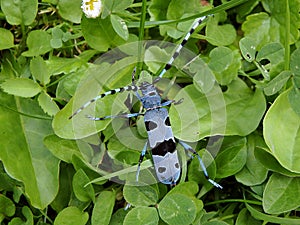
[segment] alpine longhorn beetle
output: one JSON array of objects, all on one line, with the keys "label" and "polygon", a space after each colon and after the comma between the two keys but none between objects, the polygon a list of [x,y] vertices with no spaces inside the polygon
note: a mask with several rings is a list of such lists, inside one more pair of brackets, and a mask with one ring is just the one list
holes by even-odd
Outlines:
[{"label": "alpine longhorn beetle", "polygon": [[[186,43],[190,36],[206,17],[206,16],[196,19],[192,26],[192,27],[175,50],[174,54],[172,56],[159,75],[153,83],[143,82],[139,87],[135,83],[135,68],[132,74],[132,83],[131,85],[111,90],[97,96],[86,103],[73,113],[69,118],[70,120],[92,103],[106,96],[126,91],[134,91],[136,96],[143,106],[145,113],[137,113],[113,115],[98,117],[87,116],[89,119],[97,121],[113,118],[129,118],[143,115],[148,137],[148,139],[144,146],[139,158],[138,167],[136,174],[136,179],[138,182],[140,167],[147,150],[148,144],[151,149],[154,166],[157,177],[161,183],[169,185],[175,185],[179,178],[180,177],[181,169],[176,148],[176,143],[173,134],[167,109],[163,107],[173,103],[178,104],[182,102],[182,99],[178,101],[170,100],[162,103],[162,99],[154,85],[171,67],[173,62],[178,56],[180,51]],[[208,181],[215,186],[222,189],[222,186],[209,178],[206,168],[200,156],[191,146],[180,140],[178,140],[179,144],[182,145],[185,150],[190,152],[197,157],[204,174]],[[141,95],[137,91],[141,91]]]}]

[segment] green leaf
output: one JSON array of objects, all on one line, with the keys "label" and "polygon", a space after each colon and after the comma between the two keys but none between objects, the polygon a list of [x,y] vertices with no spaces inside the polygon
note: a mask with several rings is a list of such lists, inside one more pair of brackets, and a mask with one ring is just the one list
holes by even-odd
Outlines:
[{"label": "green leaf", "polygon": [[59,183],[59,189],[58,193],[55,198],[51,203],[51,208],[52,208],[57,212],[59,212],[66,208],[70,202],[70,200],[74,195],[72,187],[72,179],[74,175],[75,172],[73,166],[70,164],[63,164],[63,162],[60,166]]},{"label": "green leaf", "polygon": [[299,105],[300,99],[300,90],[298,88],[294,88],[289,92],[288,99],[291,107],[298,116],[300,117],[300,103]]},{"label": "green leaf", "polygon": [[[4,165],[5,169],[10,175],[24,184],[25,190],[25,194],[30,200],[32,206],[39,209],[44,209],[55,197],[58,191],[59,160],[52,155],[44,145],[43,142],[44,137],[53,132],[52,130],[50,120],[41,119],[46,117],[41,110],[36,101],[19,98],[15,98],[1,93],[0,95],[1,105],[6,107],[0,107],[0,112],[1,116],[0,123],[2,134],[0,137],[0,142],[2,147],[0,153],[0,158]],[[28,115],[37,116],[39,119],[33,118],[29,116],[23,116],[17,113],[8,110],[8,108],[24,113]]]},{"label": "green leaf", "polygon": [[240,40],[239,45],[240,49],[243,56],[246,61],[251,62],[255,60],[256,54],[256,48],[257,44],[255,40],[249,37],[244,37]]},{"label": "green leaf", "polygon": [[14,37],[12,33],[8,30],[3,28],[0,28],[0,50],[7,49],[14,47]]},{"label": "green leaf", "polygon": [[6,93],[18,96],[25,97],[32,97],[38,94],[42,90],[38,83],[37,83],[30,79],[26,78],[10,78],[12,79],[8,79],[0,85],[1,87]]},{"label": "green leaf", "polygon": [[42,55],[52,50],[51,44],[50,46],[51,35],[46,32],[47,31],[39,30],[32,30],[28,35],[26,42],[28,47],[28,51],[23,52],[22,55],[28,57]]},{"label": "green leaf", "polygon": [[82,0],[61,0],[59,1],[58,2],[58,11],[59,13],[62,17],[63,18],[74,23],[80,23],[82,14],[81,5]]},{"label": "green leaf", "polygon": [[48,68],[46,62],[41,58],[43,57],[38,56],[36,57],[31,59],[30,62],[30,69],[31,73],[34,77],[34,78],[38,80],[44,85],[49,83],[50,81],[50,76]]},{"label": "green leaf", "polygon": [[280,94],[269,109],[264,119],[263,124],[263,133],[266,143],[270,149],[272,153],[282,166],[289,170],[293,172],[300,172],[300,164],[298,163],[299,155],[298,147],[300,144],[300,118],[298,114],[294,111],[289,102],[288,97],[290,91],[285,91],[284,93]]},{"label": "green leaf", "polygon": [[248,209],[244,208],[239,212],[235,225],[261,225],[261,222],[253,218],[247,210]]},{"label": "green leaf", "polygon": [[89,178],[82,169],[80,169],[74,174],[72,183],[75,196],[81,201],[83,202],[87,202],[91,200],[94,202],[95,200],[95,195],[93,187],[91,184],[85,185],[90,182],[90,180]]},{"label": "green leaf", "polygon": [[88,44],[93,48],[99,51],[103,52],[108,50],[108,48],[115,47],[124,43],[124,41],[114,30],[109,18],[103,19],[99,18],[99,17],[95,19],[89,19],[85,17],[82,18],[81,26],[83,35]]},{"label": "green leaf", "polygon": [[159,204],[158,207],[159,214],[162,220],[167,223],[170,224],[175,225],[190,224],[195,220],[196,216],[196,207],[194,202],[188,197],[182,194],[178,193],[173,193],[175,194],[169,194],[165,196]]},{"label": "green leaf", "polygon": [[289,39],[290,43],[288,44],[291,44],[298,40],[298,28],[297,24],[300,18],[299,14],[300,6],[300,1],[297,1],[299,0],[289,2],[289,4],[286,4],[286,2],[279,0],[263,0],[262,2],[263,6],[267,12],[271,15],[271,24],[270,35],[273,36],[273,34],[279,35],[280,43],[284,44],[286,37],[286,31],[287,27],[286,16],[287,11],[289,11],[290,22],[289,27],[290,25],[290,35]]},{"label": "green leaf", "polygon": [[261,184],[267,177],[268,170],[255,158],[255,154],[254,153],[255,149],[258,144],[257,142],[263,142],[263,140],[261,140],[260,136],[256,135],[251,135],[248,137],[247,144],[247,160],[245,165],[242,170],[235,174],[237,181],[247,186],[252,186]]},{"label": "green leaf", "polygon": [[246,164],[247,156],[246,139],[244,138],[228,137],[228,138],[224,140],[221,152],[218,154],[215,160],[218,169],[217,172],[216,177],[218,178],[222,178],[230,176],[235,174],[241,170],[244,166]]},{"label": "green leaf", "polygon": [[230,135],[237,135],[244,136],[250,133],[256,129],[265,111],[266,105],[263,93],[257,89],[254,93],[241,79],[235,79],[228,85],[228,89],[224,93],[221,91],[219,86],[215,85],[209,93],[203,94],[198,91],[193,85],[186,86],[177,94],[176,99],[184,99],[183,103],[176,105],[172,105],[170,108],[169,113],[174,135],[181,140],[193,142],[201,139],[204,137],[223,134]]},{"label": "green leaf", "polygon": [[157,211],[155,208],[151,207],[139,206],[141,207],[134,208],[127,214],[124,220],[124,225],[146,225],[144,224],[151,225],[158,225],[159,219]]},{"label": "green leaf", "polygon": [[8,217],[12,217],[15,213],[16,208],[12,200],[11,200],[5,196],[4,195],[0,195],[0,216],[1,214]]},{"label": "green leaf", "polygon": [[38,0],[24,0],[20,1],[8,0],[4,0],[6,1],[1,1],[1,8],[3,11],[5,15],[8,22],[12,25],[21,25],[19,24],[29,25],[34,22],[34,20],[36,16],[38,8]]},{"label": "green leaf", "polygon": [[114,13],[118,14],[119,13],[124,13],[124,10],[128,8],[133,2],[133,0],[124,0],[120,1],[116,0],[104,0],[103,2],[104,8],[103,6],[103,11],[101,17],[103,19],[104,19],[108,16],[113,14]]},{"label": "green leaf", "polygon": [[78,157],[82,157],[82,156],[80,152],[78,142],[72,140],[68,140],[60,138],[55,135],[50,135],[46,137],[45,136],[44,142],[45,146],[49,149],[54,156],[68,163],[71,163],[73,154],[77,155]]},{"label": "green leaf", "polygon": [[299,174],[298,173],[294,173],[288,170],[281,166],[274,156],[273,156],[269,150],[262,147],[258,147],[256,148],[254,153],[257,160],[266,168],[271,171],[282,174],[283,175],[293,177],[299,176]]},{"label": "green leaf", "polygon": [[111,191],[102,191],[96,199],[91,218],[91,224],[93,225],[97,225],[101,224],[102,225],[106,225],[110,224],[110,221],[115,203],[115,193]]},{"label": "green leaf", "polygon": [[55,219],[54,224],[55,225],[75,225],[73,224],[80,225],[84,225],[87,223],[89,216],[87,212],[83,212],[76,207],[72,206],[70,206],[59,212],[59,213]]},{"label": "green leaf", "polygon": [[288,10],[290,11],[290,44],[294,43],[298,37],[298,32],[297,21],[299,21],[299,1],[293,1],[289,3],[289,9],[287,9],[287,5],[285,1],[277,0],[265,0],[261,2],[268,13],[264,12],[260,12],[255,14],[248,15],[246,22],[242,23],[242,29],[244,32],[246,37],[250,37],[257,41],[258,45],[257,49],[259,49],[264,45],[271,42],[279,42],[283,44],[285,43],[286,30],[286,26],[285,15]]},{"label": "green leaf", "polygon": [[236,31],[234,27],[230,24],[218,25],[218,18],[214,17],[210,17],[207,23],[206,30],[206,38],[209,43],[216,46],[226,46],[231,44],[235,41],[236,37]]},{"label": "green leaf", "polygon": [[248,204],[246,202],[246,206],[248,210],[251,214],[252,216],[258,220],[261,220],[266,221],[271,223],[280,224],[298,225],[300,221],[300,219],[296,219],[291,217],[280,217],[267,214],[261,212],[256,209],[255,209]]},{"label": "green leaf", "polygon": [[191,197],[198,193],[199,189],[198,184],[192,181],[190,181],[188,182],[180,183],[173,188],[172,188],[168,194],[180,193]]},{"label": "green leaf", "polygon": [[[188,168],[188,175],[189,181],[194,181],[198,183],[203,184],[206,186],[209,186],[210,184],[205,177],[201,166],[197,157],[194,157]],[[207,151],[206,150],[198,152],[206,168],[210,178],[213,179],[215,178],[216,172],[216,166],[213,156]]]},{"label": "green leaf", "polygon": [[269,82],[268,83],[264,88],[264,93],[268,96],[275,94],[281,90],[282,88],[286,83],[291,76],[292,75],[291,71],[283,71],[279,74]]},{"label": "green leaf", "polygon": [[52,30],[52,39],[50,40],[50,44],[52,48],[61,48],[63,46],[63,42],[62,40],[64,36],[64,32],[59,28],[58,27],[54,27]]},{"label": "green leaf", "polygon": [[281,175],[274,173],[270,178],[268,182],[264,191],[263,200],[263,207],[266,213],[273,214],[279,214],[293,210],[300,206],[300,197],[298,193],[300,186],[300,178],[292,178]]},{"label": "green leaf", "polygon": [[117,210],[112,216],[110,221],[110,225],[123,225],[123,221],[124,221],[126,214],[127,216],[128,211],[126,210],[123,209],[125,208],[121,208]]},{"label": "green leaf", "polygon": [[238,15],[238,19],[236,20],[240,21],[244,21],[246,16],[251,13],[252,10],[259,4],[259,0],[249,0],[247,1],[246,1],[242,4],[236,7],[236,11]]},{"label": "green leaf", "polygon": [[144,186],[137,186],[129,185],[125,185],[123,191],[124,198],[125,198],[127,202],[134,206],[147,206],[154,205],[157,203],[158,199],[158,190],[152,186],[148,185]]},{"label": "green leaf", "polygon": [[213,70],[216,77],[216,79],[220,85],[226,85],[230,84],[232,80],[236,78],[238,74],[238,70],[240,69],[241,65],[241,60],[240,55],[238,51],[233,51],[230,49],[226,47],[221,46],[216,48],[215,48],[209,53],[210,60],[208,64],[208,65],[212,71]]},{"label": "green leaf", "polygon": [[129,34],[127,26],[124,20],[120,17],[116,15],[111,15],[110,18],[112,24],[112,28],[113,26],[115,32],[123,39],[126,41],[129,37]]},{"label": "green leaf", "polygon": [[46,113],[51,116],[55,115],[59,110],[59,108],[55,102],[53,100],[46,92],[43,92],[39,95],[38,100],[39,104],[44,111]]},{"label": "green leaf", "polygon": [[201,59],[198,56],[190,65],[189,69],[192,73],[196,73],[195,74],[193,77],[193,83],[197,89],[203,93],[208,93],[213,87],[215,82],[215,78],[213,73],[206,63]]},{"label": "green leaf", "polygon": [[[129,83],[128,76],[132,71],[132,67],[128,67],[129,62],[132,62],[132,58],[130,57],[119,61],[111,66],[100,64],[102,65],[92,65],[86,69],[85,79],[80,83],[76,92],[72,100],[60,111],[55,116],[53,122],[53,127],[56,134],[60,137],[70,139],[74,138],[78,139],[89,136],[105,129],[112,120],[98,121],[97,122],[87,119],[85,115],[100,116],[111,115],[115,115],[128,110],[124,103],[128,93],[123,93],[115,95],[106,96],[104,99],[98,100],[96,104],[92,104],[81,113],[77,115],[71,120],[69,118],[74,112],[84,104],[101,93],[105,92],[103,88],[111,89],[112,88],[121,87]],[[107,74],[111,74],[111,76],[107,76]]]},{"label": "green leaf", "polygon": [[283,61],[284,59],[284,47],[279,43],[269,43],[265,45],[259,50],[259,51],[256,57],[257,61],[260,61],[264,59],[268,59],[271,63],[271,64],[275,65]]},{"label": "green leaf", "polygon": [[291,54],[290,67],[291,71],[293,72],[295,81],[296,87],[300,88],[300,75],[299,64],[300,52],[300,48],[298,48]]}]

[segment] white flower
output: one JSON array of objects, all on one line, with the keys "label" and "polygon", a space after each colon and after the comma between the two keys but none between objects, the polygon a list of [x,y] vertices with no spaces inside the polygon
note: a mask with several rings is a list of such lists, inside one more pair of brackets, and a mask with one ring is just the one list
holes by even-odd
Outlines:
[{"label": "white flower", "polygon": [[99,16],[102,10],[102,4],[101,0],[83,0],[82,3],[81,7],[86,16],[86,17],[91,18],[95,18]]}]

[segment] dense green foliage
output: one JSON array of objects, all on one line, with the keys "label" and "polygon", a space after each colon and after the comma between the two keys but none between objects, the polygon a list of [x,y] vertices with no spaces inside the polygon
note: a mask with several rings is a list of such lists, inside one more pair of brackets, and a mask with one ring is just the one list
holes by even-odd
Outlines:
[{"label": "dense green foliage", "polygon": [[[299,33],[300,23],[300,0],[234,0],[230,1],[168,0],[135,1],[131,0],[104,0],[101,15],[96,18],[88,18],[81,12],[81,0],[1,0],[0,21],[0,52],[1,56],[0,99],[0,224],[53,224],[57,225],[104,224],[170,224],[174,225],[195,224],[239,224],[299,224],[300,190],[300,47]],[[168,60],[180,40],[188,31],[194,19],[206,15],[211,15],[197,28],[165,77],[157,86],[168,99],[185,99],[181,104],[171,106],[169,110],[174,136],[191,144],[201,155],[211,177],[223,186],[223,190],[219,190],[206,181],[197,158],[190,160],[182,148],[178,147],[183,172],[179,183],[174,189],[156,182],[150,153],[142,164],[139,185],[135,182],[136,164],[147,137],[142,117],[129,119],[119,118],[96,122],[88,119],[85,115],[102,116],[140,110],[140,104],[131,92],[109,96],[98,101],[70,120],[69,116],[87,101],[105,91],[131,84],[131,72],[136,65],[140,81],[156,76]],[[124,210],[126,203],[130,203],[130,209]]]}]

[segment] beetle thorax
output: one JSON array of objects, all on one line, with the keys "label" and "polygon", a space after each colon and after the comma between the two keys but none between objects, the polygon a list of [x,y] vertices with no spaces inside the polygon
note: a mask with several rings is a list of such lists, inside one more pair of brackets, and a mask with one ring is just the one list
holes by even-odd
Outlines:
[{"label": "beetle thorax", "polygon": [[140,90],[141,90],[143,97],[142,95],[141,100],[145,109],[149,109],[159,107],[161,106],[161,98],[156,89],[153,85],[147,82],[143,82],[141,86],[140,85]]}]

